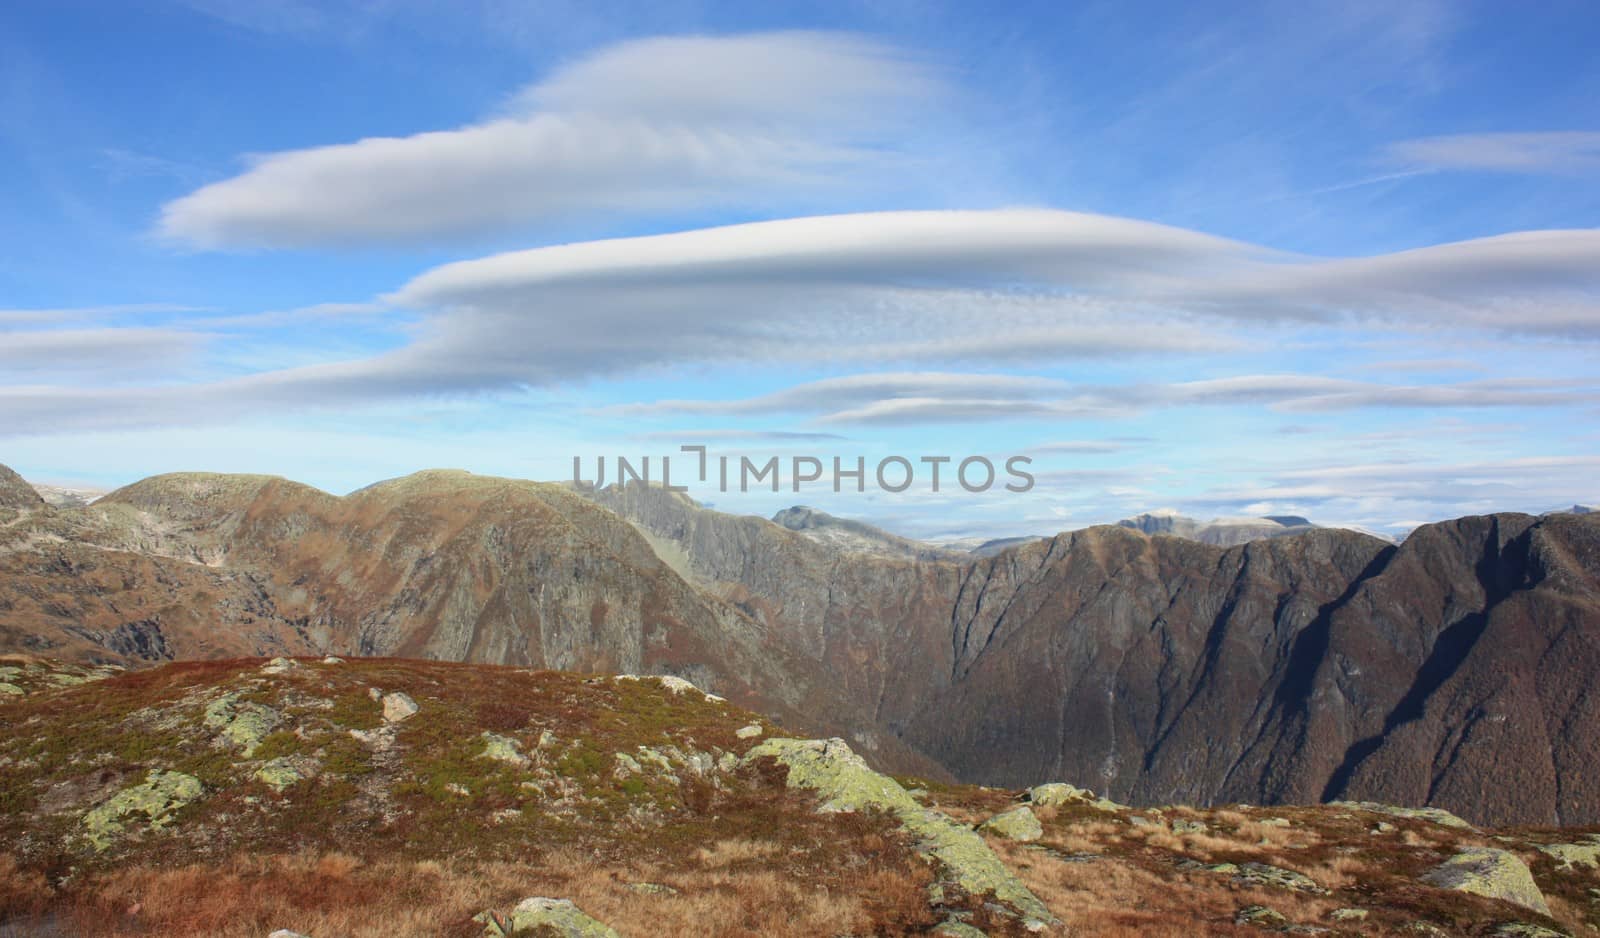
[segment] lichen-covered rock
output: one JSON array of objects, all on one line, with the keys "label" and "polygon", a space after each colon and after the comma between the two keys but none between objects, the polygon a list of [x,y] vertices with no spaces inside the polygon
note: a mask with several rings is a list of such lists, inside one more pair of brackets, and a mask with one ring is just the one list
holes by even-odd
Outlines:
[{"label": "lichen-covered rock", "polygon": [[621,779],[642,773],[642,768],[639,762],[627,754],[618,752],[614,756],[613,777]]},{"label": "lichen-covered rock", "polygon": [[260,669],[263,673],[274,674],[280,674],[292,670],[298,666],[296,662],[289,658],[285,657],[277,657],[272,659]]},{"label": "lichen-covered rock", "polygon": [[486,746],[481,757],[523,768],[530,764],[531,760],[521,752],[516,740],[494,733],[485,731],[481,734]]},{"label": "lichen-covered rock", "polygon": [[408,695],[402,692],[392,692],[382,696],[383,714],[384,720],[389,723],[399,723],[415,715],[420,709],[417,703]]},{"label": "lichen-covered rock", "polygon": [[1173,821],[1170,828],[1176,833],[1192,833],[1197,834],[1206,833],[1209,829],[1206,823],[1202,821],[1179,818]]},{"label": "lichen-covered rock", "polygon": [[1600,869],[1600,843],[1587,843],[1585,844],[1567,844],[1539,845],[1539,850],[1557,860],[1562,870],[1571,870],[1579,866],[1593,869]]},{"label": "lichen-covered rock", "polygon": [[285,929],[280,929],[274,931],[268,935],[268,938],[311,938],[301,933],[295,932]]},{"label": "lichen-covered rock", "polygon": [[680,892],[673,887],[662,884],[650,882],[629,883],[627,888],[637,894],[651,896],[667,896],[676,895]]},{"label": "lichen-covered rock", "polygon": [[1026,842],[1037,840],[1043,835],[1043,828],[1039,820],[1027,806],[1019,806],[990,818],[981,825],[979,829],[985,832],[1011,840]]},{"label": "lichen-covered rock", "polygon": [[1497,938],[1572,938],[1565,933],[1534,924],[1517,922],[1501,924],[1492,934]]},{"label": "lichen-covered rock", "polygon": [[933,935],[945,938],[987,938],[986,933],[971,925],[952,918],[942,923],[934,929]]},{"label": "lichen-covered rock", "polygon": [[1233,878],[1235,882],[1241,885],[1260,886],[1294,890],[1314,894],[1324,894],[1328,891],[1321,887],[1310,877],[1296,871],[1261,863],[1251,862],[1239,865]]},{"label": "lichen-covered rock", "polygon": [[570,900],[539,897],[526,898],[513,909],[509,922],[511,933],[544,929],[564,938],[620,938],[619,933],[584,913]]},{"label": "lichen-covered rock", "polygon": [[282,720],[282,715],[272,708],[256,702],[241,700],[239,693],[227,693],[205,707],[204,724],[218,731],[223,738],[241,750],[244,756],[249,757],[260,743]]},{"label": "lichen-covered rock", "polygon": [[1017,910],[1030,925],[1037,926],[1056,921],[1047,908],[999,859],[976,831],[959,824],[941,812],[923,807],[892,779],[871,769],[842,739],[814,740],[770,738],[751,749],[744,759],[746,765],[769,757],[788,768],[787,786],[815,791],[822,800],[819,810],[826,812],[882,811],[896,818],[917,840],[919,848],[943,866],[949,878],[973,895],[993,894],[995,898]]},{"label": "lichen-covered rock", "polygon": [[1335,921],[1344,922],[1354,922],[1366,920],[1369,916],[1369,910],[1361,908],[1346,907],[1336,909],[1329,913],[1331,918]]},{"label": "lichen-covered rock", "polygon": [[1039,807],[1075,804],[1083,804],[1103,811],[1112,812],[1125,810],[1125,806],[1097,796],[1091,790],[1080,788],[1070,784],[1057,782],[1043,784],[1033,787],[1027,792],[1026,800]]},{"label": "lichen-covered rock", "polygon": [[1263,928],[1278,929],[1287,923],[1286,916],[1268,907],[1260,905],[1249,905],[1237,911],[1234,922],[1238,925],[1249,925]]},{"label": "lichen-covered rock", "polygon": [[0,682],[0,695],[19,696],[23,696],[25,693],[23,689],[15,684],[4,682]]},{"label": "lichen-covered rock", "polygon": [[346,660],[337,656],[327,656],[322,659],[321,663],[325,665],[341,665],[346,663]]},{"label": "lichen-covered rock", "polygon": [[264,763],[254,774],[255,778],[280,793],[297,783],[305,779],[305,775],[299,770],[291,758],[279,757]]},{"label": "lichen-covered rock", "polygon": [[198,779],[183,773],[151,770],[143,783],[122,790],[105,802],[85,813],[81,821],[88,838],[98,852],[107,849],[125,829],[129,816],[143,815],[151,829],[159,829],[165,826],[177,811],[201,797],[205,789]]},{"label": "lichen-covered rock", "polygon": [[749,739],[758,737],[762,735],[764,731],[762,726],[756,722],[742,727],[735,731],[736,737],[740,739]]},{"label": "lichen-covered rock", "polygon": [[1468,849],[1456,855],[1421,878],[1426,883],[1438,887],[1506,901],[1548,915],[1550,911],[1545,899],[1524,862],[1513,853],[1495,848],[1480,847]]},{"label": "lichen-covered rock", "polygon": [[1443,809],[1430,807],[1418,808],[1403,807],[1371,802],[1335,801],[1331,805],[1351,809],[1357,809],[1400,818],[1425,820],[1443,826],[1465,830],[1476,830],[1473,826],[1459,817]]},{"label": "lichen-covered rock", "polygon": [[700,694],[708,702],[722,702],[724,698],[704,691],[686,679],[671,675],[644,675],[623,674],[615,676],[615,680],[624,681],[658,680],[664,688],[676,695],[688,692]]}]

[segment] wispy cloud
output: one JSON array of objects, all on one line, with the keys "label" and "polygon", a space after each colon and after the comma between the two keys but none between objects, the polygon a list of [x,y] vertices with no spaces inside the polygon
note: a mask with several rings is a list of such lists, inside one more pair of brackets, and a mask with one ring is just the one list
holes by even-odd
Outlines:
[{"label": "wispy cloud", "polygon": [[942,85],[931,69],[888,46],[848,34],[785,32],[726,37],[657,38],[625,42],[573,63],[516,96],[503,114],[471,126],[256,156],[245,173],[200,189],[164,206],[158,230],[167,238],[202,249],[414,242],[511,230],[577,217],[646,216],[681,208],[774,207],[808,193],[849,191],[872,179],[889,182],[900,140],[912,135]]},{"label": "wispy cloud", "polygon": [[1600,131],[1560,131],[1524,133],[1483,133],[1435,136],[1398,142],[1389,147],[1388,154],[1392,160],[1411,167],[1427,170],[1475,170],[1515,173],[1587,173],[1600,171]]},{"label": "wispy cloud", "polygon": [[[778,413],[806,414],[822,425],[894,425],[945,424],[1008,419],[1119,419],[1149,410],[1177,407],[1252,405],[1287,413],[1344,411],[1369,408],[1423,409],[1537,407],[1600,403],[1600,382],[1544,379],[1497,380],[1438,385],[1390,385],[1303,374],[1252,375],[1165,384],[1075,385],[1055,379],[1006,375],[924,374],[863,375],[807,383],[760,397],[722,401],[665,401],[612,408],[613,413],[630,416],[665,415],[742,416]],[[1115,451],[1102,444],[1064,443],[1040,449],[1068,452]]]}]

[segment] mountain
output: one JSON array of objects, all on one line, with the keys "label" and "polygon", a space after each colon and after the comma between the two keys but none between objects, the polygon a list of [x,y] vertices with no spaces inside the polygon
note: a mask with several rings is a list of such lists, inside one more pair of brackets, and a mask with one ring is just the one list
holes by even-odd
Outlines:
[{"label": "mountain", "polygon": [[898,536],[859,521],[843,519],[807,506],[795,506],[778,512],[771,519],[775,524],[803,535],[816,542],[838,550],[890,558],[918,560],[953,560],[961,556],[961,551]]},{"label": "mountain", "polygon": [[1260,539],[1300,534],[1318,527],[1305,518],[1297,516],[1273,516],[1254,518],[1221,518],[1201,522],[1167,509],[1146,513],[1117,522],[1119,526],[1133,529],[1149,535],[1165,534],[1218,546],[1234,546]]},{"label": "mountain", "polygon": [[[1587,517],[1484,516],[1422,527],[1400,547],[1363,533],[1323,528],[1227,548],[1113,527],[1087,528],[965,563],[922,563],[837,556],[770,523],[703,510],[685,497],[634,486],[593,496],[675,547],[703,582],[788,637],[804,657],[821,661],[856,709],[968,781],[1007,786],[1050,775],[1093,782],[1117,798],[1138,803],[1307,802],[1343,796],[1444,806],[1488,822],[1588,823],[1600,819],[1600,781],[1574,727],[1600,727],[1600,704],[1580,689],[1600,663],[1600,524]],[[1486,784],[1510,772],[1515,785]]]},{"label": "mountain", "polygon": [[0,465],[0,509],[10,509],[15,511],[36,509],[46,506],[43,498],[20,476],[8,467]]},{"label": "mountain", "polygon": [[840,740],[787,737],[774,722],[675,678],[601,677],[516,667],[377,658],[313,657],[184,662],[128,672],[31,656],[0,659],[0,930],[9,935],[332,938],[678,935],[807,938],[818,935],[1252,935],[1261,931],[1380,935],[1578,935],[1593,926],[1592,874],[1600,833],[1472,826],[1447,812],[1366,802],[1304,807],[1131,808],[1057,780],[1009,790],[884,776]]},{"label": "mountain", "polygon": [[1091,785],[1131,804],[1309,803],[1335,798],[1440,806],[1482,823],[1574,824],[1600,821],[1600,769],[1586,742],[1600,726],[1600,702],[1585,689],[1600,660],[1600,517],[1492,515],[1421,527],[1399,546],[1356,532],[1322,528],[1226,548],[1109,525],[1067,533],[981,557],[915,560],[842,551],[767,520],[708,511],[681,494],[637,486],[575,492],[568,487],[429,471],[338,498],[273,477],[181,475],[144,480],[79,509],[28,512],[0,529],[0,647],[86,662],[141,665],[164,660],[286,654],[389,655],[581,671],[675,674],[812,735],[840,735],[875,766],[1008,788],[1056,778]]},{"label": "mountain", "polygon": [[106,493],[103,489],[79,486],[62,486],[37,483],[30,483],[45,502],[53,507],[70,508],[82,507],[91,503]]}]

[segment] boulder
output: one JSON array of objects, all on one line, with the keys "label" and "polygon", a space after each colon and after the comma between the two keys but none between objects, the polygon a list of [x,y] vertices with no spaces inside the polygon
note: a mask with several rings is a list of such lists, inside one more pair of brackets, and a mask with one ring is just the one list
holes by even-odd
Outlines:
[{"label": "boulder", "polygon": [[760,737],[764,732],[763,727],[759,724],[750,724],[736,730],[735,734],[738,739],[748,739]]},{"label": "boulder", "polygon": [[1423,882],[1438,887],[1501,900],[1548,915],[1550,910],[1527,866],[1519,857],[1507,851],[1488,847],[1470,848],[1457,854],[1422,877]]},{"label": "boulder", "polygon": [[1097,796],[1091,790],[1079,788],[1071,784],[1058,782],[1039,785],[1028,790],[1025,797],[1027,801],[1039,807],[1075,804],[1084,804],[1107,812],[1123,810],[1125,806]]},{"label": "boulder", "polygon": [[383,695],[382,699],[384,720],[389,723],[399,723],[415,715],[421,709],[410,696],[402,692],[393,692]]},{"label": "boulder", "polygon": [[1043,834],[1043,828],[1039,820],[1027,806],[1019,806],[990,818],[978,827],[981,831],[1014,841],[1030,842],[1039,839]]},{"label": "boulder", "polygon": [[1585,867],[1591,869],[1600,869],[1600,843],[1587,843],[1583,844],[1567,844],[1539,845],[1538,850],[1556,859],[1561,869],[1570,871],[1576,867]]},{"label": "boulder", "polygon": [[539,934],[552,933],[563,938],[621,938],[616,931],[584,913],[570,900],[539,897],[526,898],[514,908],[509,921],[510,933],[531,932]]}]

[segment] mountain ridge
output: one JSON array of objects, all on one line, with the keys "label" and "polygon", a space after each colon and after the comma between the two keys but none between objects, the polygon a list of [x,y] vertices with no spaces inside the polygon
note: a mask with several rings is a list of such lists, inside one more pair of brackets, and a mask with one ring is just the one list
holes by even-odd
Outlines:
[{"label": "mountain ridge", "polygon": [[[1130,803],[1311,802],[1333,797],[1440,805],[1477,820],[1552,823],[1591,820],[1600,804],[1591,758],[1547,727],[1600,727],[1580,677],[1595,670],[1600,520],[1590,516],[1484,516],[1425,526],[1400,546],[1356,532],[1322,529],[1225,548],[1103,525],[960,560],[908,560],[839,552],[765,519],[712,512],[680,494],[647,489],[576,491],[567,486],[441,472],[416,474],[339,497],[273,477],[164,476],[125,487],[84,509],[34,509],[0,530],[0,648],[124,663],[249,654],[385,654],[569,669],[673,673],[783,720],[849,738],[870,760],[919,773],[1009,786],[1049,776],[1084,780]],[[1485,786],[1514,763],[1517,785]]]}]

